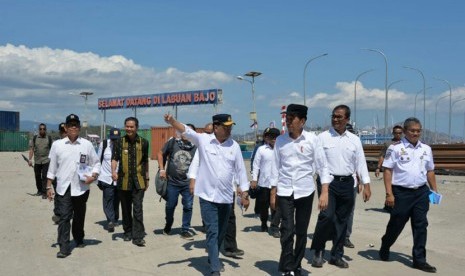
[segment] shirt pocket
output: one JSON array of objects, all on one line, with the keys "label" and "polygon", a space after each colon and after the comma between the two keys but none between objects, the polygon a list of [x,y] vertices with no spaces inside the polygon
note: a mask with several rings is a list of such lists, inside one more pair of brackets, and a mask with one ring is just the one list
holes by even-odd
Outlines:
[{"label": "shirt pocket", "polygon": [[323,145],[324,153],[325,151],[326,158],[331,159],[336,159],[340,153],[338,151],[336,147],[336,145],[332,144],[326,144],[328,145]]}]

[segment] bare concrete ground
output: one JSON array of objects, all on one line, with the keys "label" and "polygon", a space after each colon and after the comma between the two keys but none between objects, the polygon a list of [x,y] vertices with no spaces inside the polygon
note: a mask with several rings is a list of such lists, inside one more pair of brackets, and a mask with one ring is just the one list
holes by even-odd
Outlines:
[{"label": "bare concrete ground", "polygon": [[[179,205],[176,211],[174,228],[170,237],[161,234],[164,223],[164,202],[159,202],[152,184],[146,194],[144,202],[144,218],[146,230],[146,247],[140,248],[122,240],[122,226],[117,227],[115,232],[111,234],[104,229],[105,221],[101,203],[101,192],[96,186],[92,186],[88,203],[85,228],[86,234],[85,241],[88,245],[84,248],[75,248],[67,259],[56,259],[56,247],[57,228],[51,220],[53,204],[32,195],[35,191],[32,169],[24,162],[19,153],[1,152],[0,157],[0,183],[2,190],[0,197],[1,218],[0,223],[0,275],[199,275],[208,274],[207,256],[204,249],[205,235],[198,230],[201,224],[200,215],[197,198],[192,223],[197,233],[193,242],[180,239],[181,210]],[[409,224],[405,229],[392,249],[390,262],[379,262],[377,251],[389,217],[381,210],[384,198],[384,188],[381,180],[372,176],[373,198],[366,204],[357,199],[353,234],[351,238],[356,247],[345,251],[345,258],[350,264],[350,269],[340,269],[327,264],[318,270],[309,264],[314,253],[307,249],[303,265],[304,270],[314,275],[424,275],[424,273],[411,268],[411,257],[412,237]],[[440,275],[464,275],[465,251],[465,217],[464,213],[465,177],[459,176],[438,176],[439,190],[444,196],[443,204],[430,207],[429,220],[427,254],[428,261],[437,267]],[[260,220],[255,218],[250,210],[241,215],[241,211],[236,209],[238,230],[237,240],[240,248],[246,251],[244,258],[233,259],[221,257],[226,270],[222,275],[278,275],[277,270],[280,248],[279,240],[259,231]],[[312,234],[316,223],[317,213],[315,200],[309,230],[308,248],[310,247]],[[151,179],[154,180],[156,161],[151,161]]]}]

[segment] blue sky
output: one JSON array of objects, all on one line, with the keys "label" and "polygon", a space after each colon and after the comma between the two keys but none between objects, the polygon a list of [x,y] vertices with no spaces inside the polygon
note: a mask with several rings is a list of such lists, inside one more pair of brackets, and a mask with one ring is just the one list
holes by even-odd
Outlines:
[{"label": "blue sky", "polygon": [[[359,74],[367,70],[375,69],[360,78],[357,87],[357,126],[371,128],[378,120],[380,128],[384,126],[385,66],[382,56],[361,48],[380,49],[388,58],[388,83],[401,80],[389,89],[389,107],[388,124],[401,121],[414,114],[414,97],[424,87],[420,74],[403,66],[418,68],[424,73],[428,89],[426,95],[426,127],[434,130],[436,100],[450,92],[448,86],[434,77],[448,80],[452,86],[452,101],[465,97],[465,37],[465,4],[460,1],[404,1],[231,1],[26,1],[0,0],[0,110],[21,111],[21,119],[58,123],[72,112],[87,118],[93,124],[101,123],[102,115],[97,109],[97,98],[216,88],[223,88],[224,104],[215,108],[211,106],[179,107],[178,112],[181,121],[204,125],[215,112],[230,113],[237,123],[235,133],[250,131],[249,112],[253,110],[251,84],[235,79],[249,71],[259,71],[264,74],[255,80],[256,104],[259,124],[262,129],[272,121],[280,124],[280,106],[292,103],[303,103],[303,73],[305,63],[311,58],[324,53],[329,55],[310,62],[306,76],[306,96],[309,109],[307,126],[327,126],[332,108],[338,104],[354,105],[354,81]],[[137,114],[142,124],[165,126],[161,115],[172,109],[139,109]],[[463,136],[465,100],[453,106],[453,135]],[[448,133],[448,97],[438,103],[437,130]],[[132,115],[132,109],[107,112],[107,123],[121,127],[125,117]],[[87,112],[82,98],[74,95],[82,91],[91,91],[96,93],[89,98]],[[423,121],[423,99],[420,93],[417,103],[417,117]]]}]

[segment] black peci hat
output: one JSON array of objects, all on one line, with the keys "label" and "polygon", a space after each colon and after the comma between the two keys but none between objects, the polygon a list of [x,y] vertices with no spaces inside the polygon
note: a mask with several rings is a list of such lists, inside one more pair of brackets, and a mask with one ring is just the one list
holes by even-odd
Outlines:
[{"label": "black peci hat", "polygon": [[287,111],[285,112],[289,115],[296,115],[300,117],[306,117],[307,115],[308,107],[303,105],[295,104],[291,104],[287,106]]}]

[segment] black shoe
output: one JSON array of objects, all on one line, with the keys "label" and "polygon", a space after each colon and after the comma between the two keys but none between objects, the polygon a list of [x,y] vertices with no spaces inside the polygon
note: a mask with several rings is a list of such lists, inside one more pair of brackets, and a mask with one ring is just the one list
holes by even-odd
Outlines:
[{"label": "black shoe", "polygon": [[344,243],[344,247],[350,248],[354,248],[354,244],[351,242],[349,238],[347,238]]},{"label": "black shoe", "polygon": [[415,263],[414,261],[413,266],[413,268],[421,270],[425,272],[434,273],[438,272],[437,271],[437,269],[433,266],[432,266],[425,262],[426,263]]},{"label": "black shoe", "polygon": [[340,268],[347,268],[349,267],[348,263],[343,260],[340,258],[336,259],[331,259],[329,262],[329,264],[334,265]]},{"label": "black shoe", "polygon": [[275,238],[280,238],[280,236],[281,236],[278,228],[276,227],[272,227],[274,226],[270,227],[269,234]]},{"label": "black shoe", "polygon": [[38,192],[32,195],[36,196],[42,196],[42,193],[40,192]]},{"label": "black shoe", "polygon": [[226,251],[222,252],[224,256],[229,257],[235,258],[233,257],[243,256],[245,252],[244,251],[240,249],[237,249],[233,251]]},{"label": "black shoe", "polygon": [[194,240],[194,237],[192,233],[188,232],[182,232],[181,234],[181,238],[185,239],[186,240]]},{"label": "black shoe", "polygon": [[171,229],[171,227],[169,227],[165,226],[163,230],[163,235],[170,235]]},{"label": "black shoe", "polygon": [[302,268],[298,267],[300,268],[296,268],[294,271],[294,276],[301,276],[302,274]]},{"label": "black shoe", "polygon": [[388,261],[389,259],[390,252],[389,249],[386,249],[381,246],[380,251],[379,249],[379,254],[380,260],[384,261]]},{"label": "black shoe", "polygon": [[138,246],[141,247],[145,246],[145,240],[143,239],[137,239],[133,240],[132,244],[133,242],[133,244]]},{"label": "black shoe", "polygon": [[286,271],[288,272],[284,272],[280,275],[285,276],[294,276],[294,272],[290,271]]},{"label": "black shoe", "polygon": [[268,232],[268,226],[266,224],[262,224],[261,227],[261,232]]},{"label": "black shoe", "polygon": [[108,227],[107,228],[109,233],[113,233],[115,229],[115,226],[113,222],[109,222],[108,225]]},{"label": "black shoe", "polygon": [[80,240],[82,241],[76,241],[76,248],[84,248],[86,246],[84,242],[85,241]]},{"label": "black shoe", "polygon": [[131,241],[132,239],[130,235],[129,234],[125,234],[123,238],[124,241]]},{"label": "black shoe", "polygon": [[313,258],[311,266],[313,267],[319,268],[323,267],[324,260],[323,259],[323,251],[316,251]]},{"label": "black shoe", "polygon": [[58,258],[65,258],[71,254],[70,252],[65,252],[59,251],[56,256]]}]

